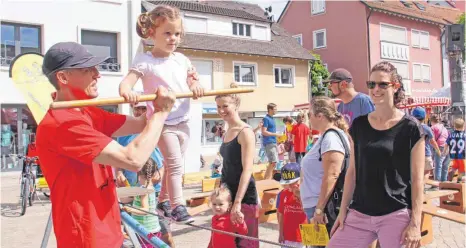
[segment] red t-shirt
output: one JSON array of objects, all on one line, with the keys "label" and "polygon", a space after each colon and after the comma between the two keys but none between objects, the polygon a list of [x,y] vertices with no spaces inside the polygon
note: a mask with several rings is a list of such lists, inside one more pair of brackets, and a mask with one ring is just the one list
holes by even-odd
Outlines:
[{"label": "red t-shirt", "polygon": [[294,137],[293,143],[295,152],[306,152],[307,143],[309,134],[310,134],[310,129],[305,124],[301,123],[293,126],[291,133]]},{"label": "red t-shirt", "polygon": [[297,242],[302,242],[301,234],[299,225],[307,223],[307,218],[305,213],[303,210],[301,202],[297,199],[291,191],[285,189],[280,192],[278,199],[279,202],[277,211],[283,216],[283,236],[284,240],[288,241]]},{"label": "red t-shirt", "polygon": [[[212,216],[212,228],[218,230],[236,233],[236,234],[245,235],[249,232],[245,222],[241,224],[232,224],[230,217],[230,213],[226,213],[219,216]],[[212,232],[210,242],[208,248],[218,248],[237,247],[235,241],[235,237],[229,235],[223,234],[216,232]]]},{"label": "red t-shirt", "polygon": [[113,178],[112,167],[92,162],[113,139],[109,137],[124,124],[126,116],[110,113],[96,107],[87,107],[79,110],[71,109],[49,110],[39,125],[37,131],[37,148],[41,163],[41,167],[51,192],[53,225],[58,247],[78,247],[82,248],[121,247],[123,240],[119,208],[116,193],[116,188]]}]

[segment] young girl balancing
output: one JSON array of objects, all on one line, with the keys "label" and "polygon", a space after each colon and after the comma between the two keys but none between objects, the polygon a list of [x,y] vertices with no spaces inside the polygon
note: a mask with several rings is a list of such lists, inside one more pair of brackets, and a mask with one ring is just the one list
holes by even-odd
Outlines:
[{"label": "young girl balancing", "polygon": [[[220,151],[223,161],[223,166],[221,178],[221,183],[225,183],[232,195],[233,203],[230,213],[232,222],[236,224],[245,222],[248,228],[248,236],[258,238],[258,226],[259,222],[258,217],[258,198],[254,179],[252,175],[255,150],[255,137],[252,129],[246,123],[241,120],[238,111],[240,103],[240,99],[237,95],[231,94],[216,97],[217,111],[221,118],[228,123],[228,129],[224,136]],[[246,239],[241,239],[237,247],[259,248],[259,242]]]},{"label": "young girl balancing", "polygon": [[[214,215],[212,218],[212,227],[213,229],[231,232],[243,235],[246,235],[248,231],[245,221],[237,222],[233,223],[231,219],[230,210],[232,199],[230,191],[224,185],[219,188],[215,189],[212,193],[210,197],[210,202],[212,210]],[[208,248],[218,248],[237,247],[236,238],[232,236],[223,234],[216,232],[212,232],[211,237]]]},{"label": "young girl balancing", "polygon": [[[195,78],[191,70],[192,66],[190,60],[182,54],[174,52],[183,34],[183,29],[179,10],[169,6],[160,5],[150,12],[144,13],[139,16],[137,26],[137,33],[141,38],[153,40],[154,48],[149,52],[137,54],[128,74],[120,84],[120,95],[130,102],[138,102],[140,96],[131,90],[139,78],[142,81],[145,94],[152,94],[158,86],[162,85],[170,90],[177,92],[185,92],[192,91],[195,99],[203,95],[203,89]],[[190,106],[190,99],[177,99],[166,121],[158,144],[164,158],[164,165],[166,172],[163,176],[161,189],[157,210],[166,217],[170,217],[177,222],[187,223],[193,221],[183,204],[182,187],[183,158],[187,147],[190,134],[188,123]],[[151,102],[147,102],[147,117],[151,116],[156,110]]]},{"label": "young girl balancing", "polygon": [[[150,232],[152,236],[148,238],[155,236],[159,238],[163,237],[162,236],[161,229],[158,216],[148,214],[129,207],[122,208],[128,213],[132,214],[133,218],[141,224],[145,228]],[[158,167],[154,159],[150,158],[143,167],[138,173],[138,179],[139,185],[143,188],[152,189],[154,190],[152,179],[155,174],[158,170]],[[136,196],[133,201],[133,207],[140,208],[146,211],[155,212],[156,210],[157,200],[154,192],[146,195],[140,196]],[[143,247],[153,247],[146,240],[138,237],[140,243],[143,244]]]}]

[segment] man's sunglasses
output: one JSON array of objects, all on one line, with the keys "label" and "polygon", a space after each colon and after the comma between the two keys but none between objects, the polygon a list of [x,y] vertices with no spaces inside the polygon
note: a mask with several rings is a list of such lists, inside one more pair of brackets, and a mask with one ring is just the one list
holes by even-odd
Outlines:
[{"label": "man's sunglasses", "polygon": [[371,81],[367,81],[366,84],[367,84],[367,88],[369,89],[373,89],[377,86],[376,85],[381,89],[386,89],[393,85],[395,83],[389,82],[381,82]]}]

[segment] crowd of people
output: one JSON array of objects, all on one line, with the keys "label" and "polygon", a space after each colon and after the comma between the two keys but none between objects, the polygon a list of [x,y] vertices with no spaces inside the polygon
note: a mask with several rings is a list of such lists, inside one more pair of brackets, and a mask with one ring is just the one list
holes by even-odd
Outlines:
[{"label": "crowd of people", "polygon": [[[369,95],[355,91],[351,73],[344,69],[336,69],[325,82],[334,95],[343,101],[337,106],[329,97],[315,97],[311,99],[308,115],[299,114],[296,120],[285,118],[286,130],[284,134],[277,132],[274,116],[278,110],[275,104],[267,104],[267,113],[259,127],[254,130],[240,118],[239,111],[241,100],[237,94],[222,95],[215,98],[218,114],[227,125],[228,130],[214,130],[222,133],[220,187],[211,195],[212,224],[214,228],[246,235],[250,237],[259,237],[259,199],[253,174],[256,138],[254,132],[260,129],[263,136],[262,144],[269,163],[265,175],[266,179],[272,178],[274,170],[280,169],[280,182],[284,187],[277,200],[279,219],[279,242],[302,247],[302,238],[298,228],[301,223],[325,224],[331,237],[328,247],[368,247],[377,239],[382,247],[418,247],[420,240],[421,207],[424,187],[423,179],[429,155],[425,143],[434,145],[435,176],[442,180],[447,163],[444,158],[448,152],[458,170],[464,174],[464,120],[455,120],[455,131],[447,136],[435,118],[431,118],[433,134],[427,134],[429,129],[421,124],[421,114],[412,116],[398,109],[397,105],[404,97],[403,83],[394,66],[387,62],[380,62],[373,67],[366,85]],[[135,206],[159,215],[148,215],[144,212],[125,207],[153,236],[161,238],[174,248],[168,222],[189,223],[194,221],[183,202],[182,179],[183,159],[190,136],[188,124],[190,99],[175,99],[174,92],[193,91],[194,98],[203,97],[204,91],[188,58],[175,51],[183,33],[179,9],[159,4],[153,11],[139,15],[136,31],[141,38],[152,40],[155,45],[152,51],[136,55],[129,72],[120,85],[120,95],[133,104],[133,116],[113,114],[95,107],[64,109],[49,109],[37,131],[37,149],[43,172],[51,190],[53,224],[58,247],[121,247],[124,239],[121,229],[120,209],[115,187],[132,186],[152,189],[156,192],[127,200]],[[82,45],[72,42],[62,42],[51,47],[45,55],[42,70],[57,90],[53,101],[65,101],[97,98],[97,82],[100,76],[96,66],[107,59],[93,56]],[[259,242],[251,239],[240,239],[212,232],[209,247],[259,247]],[[155,93],[157,98],[143,107],[139,103],[139,95],[131,90],[138,80],[142,81],[145,93]],[[309,150],[308,140],[314,135],[320,135]],[[283,161],[287,152],[289,161]]]}]

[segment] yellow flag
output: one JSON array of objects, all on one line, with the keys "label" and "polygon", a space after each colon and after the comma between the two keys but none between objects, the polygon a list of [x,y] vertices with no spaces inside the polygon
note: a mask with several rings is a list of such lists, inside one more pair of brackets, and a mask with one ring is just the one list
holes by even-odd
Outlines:
[{"label": "yellow flag", "polygon": [[302,244],[306,246],[325,246],[327,245],[329,241],[329,237],[326,226],[323,224],[319,224],[319,231],[316,231],[314,225],[316,224],[302,224],[300,225],[300,229],[302,240]]},{"label": "yellow flag", "polygon": [[13,61],[10,67],[10,76],[12,79],[16,88],[20,91],[27,102],[27,104],[37,124],[42,120],[49,108],[53,100],[51,94],[56,91],[45,75],[42,72],[43,56],[36,53],[27,53],[18,56]]}]

